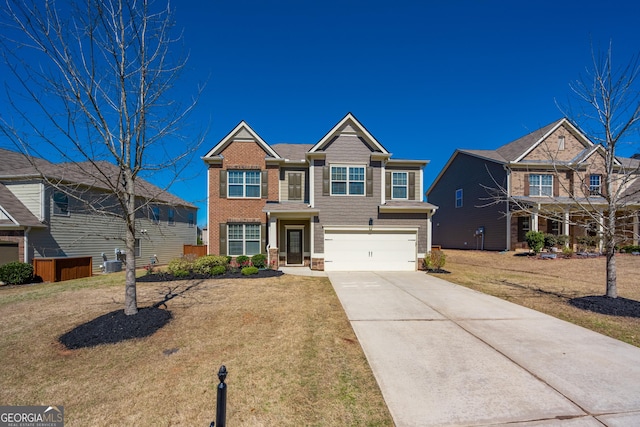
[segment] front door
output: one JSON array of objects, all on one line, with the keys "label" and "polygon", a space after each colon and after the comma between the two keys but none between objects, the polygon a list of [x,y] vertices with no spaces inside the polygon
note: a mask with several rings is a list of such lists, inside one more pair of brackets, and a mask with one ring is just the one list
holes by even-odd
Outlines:
[{"label": "front door", "polygon": [[286,233],[287,241],[287,248],[286,246],[287,254],[287,264],[294,265],[299,265],[303,263],[302,236],[302,229],[288,229]]}]

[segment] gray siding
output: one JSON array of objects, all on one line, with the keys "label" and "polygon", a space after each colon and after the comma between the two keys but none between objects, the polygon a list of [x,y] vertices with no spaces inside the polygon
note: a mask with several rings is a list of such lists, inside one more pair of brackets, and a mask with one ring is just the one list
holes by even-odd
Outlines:
[{"label": "gray siding", "polygon": [[[323,226],[367,226],[371,217],[374,221],[374,226],[401,226],[420,227],[418,235],[418,253],[426,253],[426,240],[427,218],[426,214],[378,214],[378,208],[383,190],[381,179],[381,163],[377,161],[371,162],[371,149],[359,138],[353,135],[346,135],[342,134],[327,145],[325,150],[326,156],[324,161],[314,161],[314,179],[315,207],[321,211],[315,226],[314,249],[316,253],[324,253],[324,233]],[[332,166],[332,164],[361,165],[373,168],[373,197],[361,196],[323,196],[323,165]],[[419,171],[415,171],[418,175],[416,181],[419,181]]]},{"label": "gray siding", "polygon": [[[90,212],[70,200],[70,214],[66,216],[53,214],[52,203],[47,203],[49,223],[49,229],[33,229],[30,234],[31,257],[86,256],[93,257],[93,272],[99,272],[103,253],[112,261],[115,257],[115,248],[125,251],[124,237],[125,233],[124,223],[120,218]],[[196,210],[191,208],[175,207],[175,225],[168,225],[167,206],[160,206],[160,224],[153,224],[143,208],[137,216],[136,237],[140,239],[140,256],[135,260],[138,266],[149,264],[151,256],[156,255],[160,264],[167,264],[171,259],[181,256],[184,244],[196,244],[196,227],[188,225],[188,212],[192,211],[196,219]],[[51,197],[51,191],[47,191],[47,197]]]},{"label": "gray siding", "polygon": [[[481,239],[475,237],[475,230],[481,226],[485,226],[484,250],[502,250],[506,249],[507,224],[504,214],[506,207],[505,203],[487,206],[491,202],[489,192],[483,187],[496,188],[496,182],[502,186],[506,186],[506,174],[502,165],[459,152],[428,196],[428,202],[434,204],[439,207],[432,219],[433,245],[440,245],[444,248],[467,249],[481,248]],[[455,207],[455,193],[457,189],[463,189],[463,205],[460,209]]]}]

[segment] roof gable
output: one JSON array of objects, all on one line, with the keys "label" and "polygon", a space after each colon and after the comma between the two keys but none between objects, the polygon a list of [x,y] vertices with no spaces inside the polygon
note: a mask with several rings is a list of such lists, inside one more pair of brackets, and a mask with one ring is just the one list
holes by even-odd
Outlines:
[{"label": "roof gable", "polygon": [[269,156],[276,158],[280,158],[280,156],[244,121],[242,121],[230,132],[204,156],[205,159],[217,156],[230,144],[235,141],[255,141],[265,152]]},{"label": "roof gable", "polygon": [[308,151],[311,153],[321,151],[336,137],[342,134],[356,135],[364,139],[364,141],[372,147],[372,149],[386,155],[391,155],[355,117],[350,111],[346,116],[342,119],[317,143]]}]

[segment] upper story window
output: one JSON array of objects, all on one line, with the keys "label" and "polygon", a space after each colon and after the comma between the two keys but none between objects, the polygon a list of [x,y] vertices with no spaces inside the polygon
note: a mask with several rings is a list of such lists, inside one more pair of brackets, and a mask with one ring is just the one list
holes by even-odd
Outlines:
[{"label": "upper story window", "polygon": [[175,210],[172,208],[168,208],[167,214],[168,216],[168,225],[175,225]]},{"label": "upper story window", "polygon": [[150,213],[151,214],[150,218],[154,224],[159,224],[160,220],[160,208],[157,206],[152,206]]},{"label": "upper story window", "polygon": [[188,215],[188,226],[189,228],[193,228],[195,223],[194,214],[193,212],[189,212]]},{"label": "upper story window", "polygon": [[601,175],[596,174],[592,174],[589,178],[589,195],[600,195],[602,194],[601,181]]},{"label": "upper story window", "polygon": [[141,255],[141,240],[138,238],[136,238],[134,242],[134,256],[136,257],[140,257]]},{"label": "upper story window", "polygon": [[261,239],[260,230],[260,224],[228,224],[228,254],[231,256],[245,255],[250,256],[260,253],[260,243]]},{"label": "upper story window", "polygon": [[361,166],[331,166],[331,195],[365,195],[365,168]]},{"label": "upper story window", "polygon": [[553,176],[546,174],[529,174],[529,196],[553,196]]},{"label": "upper story window", "polygon": [[63,192],[57,191],[53,193],[53,211],[54,215],[60,215],[69,216],[69,202],[68,195]]},{"label": "upper story window", "polygon": [[392,172],[392,199],[408,199],[408,172]]},{"label": "upper story window", "polygon": [[228,197],[233,198],[261,198],[260,188],[261,189],[261,171],[228,171]]},{"label": "upper story window", "polygon": [[456,208],[460,208],[463,207],[463,189],[457,189],[455,193],[455,206]]}]

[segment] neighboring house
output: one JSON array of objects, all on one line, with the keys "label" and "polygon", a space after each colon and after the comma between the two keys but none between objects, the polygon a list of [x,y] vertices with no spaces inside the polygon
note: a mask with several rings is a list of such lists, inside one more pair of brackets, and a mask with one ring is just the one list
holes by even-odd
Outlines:
[{"label": "neighboring house", "polygon": [[202,158],[208,165],[209,202],[208,207],[209,253],[233,256],[266,253],[272,265],[306,265],[318,270],[416,270],[431,246],[431,218],[437,207],[422,201],[423,169],[429,161],[392,159],[390,154],[350,112],[315,144],[268,144],[243,121]]},{"label": "neighboring house", "polygon": [[[42,159],[34,159],[38,168],[33,166],[25,156],[16,152],[0,149],[0,265],[12,261],[30,262],[35,258],[92,256],[93,272],[99,272],[103,262],[103,255],[110,260],[115,259],[117,249],[124,253],[125,224],[118,216],[122,211],[115,198],[90,172],[93,167],[90,163],[66,163],[54,164]],[[164,191],[139,177],[136,182],[140,208],[137,214],[136,231],[136,259],[138,264],[149,264],[152,258],[158,263],[168,263],[171,259],[181,256],[184,244],[196,244],[196,222],[197,207]],[[99,168],[108,175],[117,176],[118,168],[103,161]],[[87,207],[86,201],[91,201],[93,206],[100,206],[100,213]]]},{"label": "neighboring house", "polygon": [[[570,244],[576,245],[577,238],[588,233],[596,234],[601,225],[591,218],[588,212],[604,212],[606,208],[603,174],[605,155],[603,147],[592,142],[567,119],[563,118],[495,150],[456,150],[427,192],[427,199],[439,206],[439,214],[434,225],[433,242],[445,248],[498,250],[527,248],[524,235],[531,230],[570,236]],[[629,243],[637,242],[638,231],[637,202],[633,202],[636,184],[633,175],[638,169],[640,162],[634,159],[618,158],[616,162],[616,173],[626,195],[624,211],[617,212],[621,219],[620,232]],[[631,180],[621,178],[630,175]]]}]

